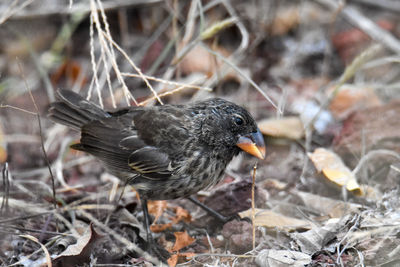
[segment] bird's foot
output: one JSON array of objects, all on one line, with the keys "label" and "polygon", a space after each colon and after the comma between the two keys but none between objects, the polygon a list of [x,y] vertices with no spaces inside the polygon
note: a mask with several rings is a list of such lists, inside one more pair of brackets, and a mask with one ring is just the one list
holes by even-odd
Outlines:
[{"label": "bird's foot", "polygon": [[150,222],[151,218],[150,218],[147,205],[147,200],[142,198],[141,202],[144,215],[144,225],[146,232],[147,237],[147,241],[145,245],[145,250],[154,256],[158,258],[164,262],[170,257],[170,253],[157,243],[154,239],[152,234],[150,230]]},{"label": "bird's foot", "polygon": [[152,255],[156,257],[160,260],[164,262],[166,262],[169,257],[170,257],[170,253],[160,245],[151,237],[146,244],[145,250]]},{"label": "bird's foot", "polygon": [[239,220],[252,221],[248,218],[241,218],[238,213],[229,216],[225,216],[218,212],[214,210],[202,203],[194,197],[192,196],[187,198],[193,203],[200,207],[216,219],[220,222],[224,224],[230,221],[235,220]]},{"label": "bird's foot", "polygon": [[251,219],[248,217],[243,217],[243,218],[237,213],[229,216],[224,216],[220,214],[222,216],[219,218],[216,217],[219,221],[225,224],[226,223],[233,220],[241,221],[245,221],[251,223]]}]

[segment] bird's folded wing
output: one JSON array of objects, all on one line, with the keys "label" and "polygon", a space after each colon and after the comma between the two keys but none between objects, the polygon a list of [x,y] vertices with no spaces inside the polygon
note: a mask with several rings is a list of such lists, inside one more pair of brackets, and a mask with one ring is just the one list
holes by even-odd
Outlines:
[{"label": "bird's folded wing", "polygon": [[154,180],[160,180],[165,179],[170,177],[172,173],[172,169],[170,168],[171,162],[167,154],[163,153],[158,148],[147,146],[140,149],[134,151],[130,154],[128,163],[129,167],[136,172],[140,173],[142,177]]},{"label": "bird's folded wing", "polygon": [[123,173],[125,177],[131,176],[133,177],[140,176],[144,178],[155,180],[161,180],[166,179],[171,176],[170,160],[167,154],[154,147],[146,145],[143,140],[138,137],[136,129],[132,122],[132,118],[127,114],[119,117],[107,118],[100,120],[91,122],[82,128],[81,143],[73,146],[73,148],[87,152],[95,156],[101,160],[112,173],[119,174]]}]

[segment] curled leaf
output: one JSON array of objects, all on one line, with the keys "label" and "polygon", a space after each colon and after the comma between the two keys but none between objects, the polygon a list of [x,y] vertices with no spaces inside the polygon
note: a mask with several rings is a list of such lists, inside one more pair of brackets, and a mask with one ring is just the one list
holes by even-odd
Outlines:
[{"label": "curled leaf", "polygon": [[362,191],[357,181],[355,176],[343,162],[339,156],[333,152],[324,148],[317,148],[313,153],[309,153],[308,155],[318,172],[322,172],[327,179],[334,184],[340,187],[344,187],[348,190],[358,195],[362,195]]}]

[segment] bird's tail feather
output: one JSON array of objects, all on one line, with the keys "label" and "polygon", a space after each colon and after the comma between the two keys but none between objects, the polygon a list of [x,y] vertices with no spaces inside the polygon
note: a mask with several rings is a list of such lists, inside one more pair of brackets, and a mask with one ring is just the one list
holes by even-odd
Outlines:
[{"label": "bird's tail feather", "polygon": [[52,103],[49,110],[49,118],[54,121],[72,128],[76,130],[80,130],[82,126],[92,121],[96,120],[100,120],[109,117],[111,115],[93,103],[88,101],[79,95],[69,90],[57,90],[57,96],[59,101]]}]

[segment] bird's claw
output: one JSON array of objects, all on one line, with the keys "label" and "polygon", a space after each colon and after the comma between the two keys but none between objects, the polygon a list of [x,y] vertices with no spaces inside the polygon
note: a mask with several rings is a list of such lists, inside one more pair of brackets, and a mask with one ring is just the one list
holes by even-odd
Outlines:
[{"label": "bird's claw", "polygon": [[224,216],[222,214],[219,218],[219,216],[215,217],[221,222],[224,224],[230,221],[236,220],[239,221],[245,221],[251,223],[251,219],[247,217],[242,218],[238,213],[228,216]]}]

